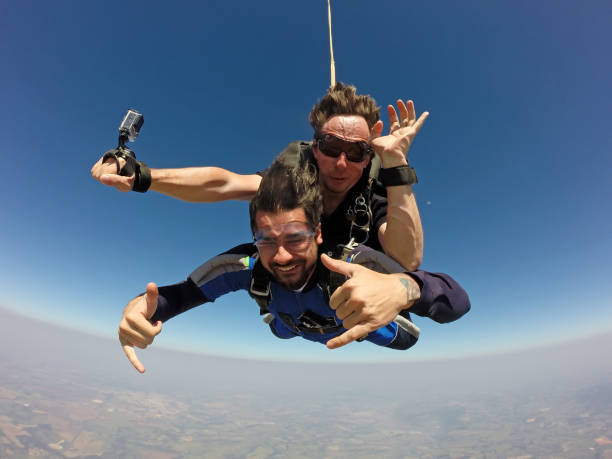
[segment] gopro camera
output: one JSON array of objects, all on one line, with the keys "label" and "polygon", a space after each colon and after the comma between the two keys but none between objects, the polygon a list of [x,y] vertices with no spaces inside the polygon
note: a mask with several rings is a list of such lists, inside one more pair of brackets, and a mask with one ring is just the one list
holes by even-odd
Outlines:
[{"label": "gopro camera", "polygon": [[[134,176],[134,180],[132,190],[138,192],[146,192],[151,184],[151,173],[150,169],[145,163],[136,160],[136,156],[133,151],[125,146],[125,142],[133,142],[138,136],[144,122],[143,115],[134,109],[128,109],[119,127],[119,135],[117,148],[107,151],[102,158],[103,163],[112,158],[116,162],[117,175],[125,176],[129,177]],[[124,161],[122,165],[120,159]]]},{"label": "gopro camera", "polygon": [[119,127],[120,139],[122,138],[124,143],[127,139],[127,141],[132,142],[137,138],[144,121],[143,115],[137,111],[129,108],[121,123]]}]

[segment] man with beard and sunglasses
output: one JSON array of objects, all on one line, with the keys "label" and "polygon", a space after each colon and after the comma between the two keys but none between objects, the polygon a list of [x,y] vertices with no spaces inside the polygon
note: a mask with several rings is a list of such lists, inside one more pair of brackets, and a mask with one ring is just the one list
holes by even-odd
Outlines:
[{"label": "man with beard and sunglasses", "polygon": [[[397,100],[397,112],[393,106],[387,107],[390,120],[389,135],[381,136],[383,124],[379,117],[380,109],[370,95],[357,95],[355,87],[338,82],[330,88],[312,109],[309,120],[314,130],[313,142],[292,142],[281,155],[297,162],[306,161],[316,165],[323,199],[322,233],[323,237],[322,252],[337,254],[337,247],[353,241],[385,252],[408,270],[416,270],[422,261],[423,237],[420,216],[411,185],[416,183],[416,174],[408,164],[406,156],[413,140],[428,116],[426,111],[417,120],[413,102]],[[126,173],[125,159],[120,155],[102,157],[91,169],[92,176],[104,184],[115,187],[121,191],[145,191],[149,189],[187,201],[198,202],[213,202],[234,199],[250,199],[258,189],[261,179],[259,174],[241,175],[216,167],[200,167],[177,169],[149,169],[144,163],[134,162],[138,173],[127,176],[117,175],[117,168]],[[378,180],[370,180],[370,172],[375,151],[383,165]]]},{"label": "man with beard and sunglasses", "polygon": [[[265,297],[255,297],[266,322],[277,337],[286,339],[298,336],[311,341],[323,343],[332,350],[357,340],[365,340],[384,347],[403,350],[413,346],[418,339],[419,329],[411,322],[410,312],[443,323],[458,319],[470,309],[469,299],[464,290],[448,275],[421,271],[407,272],[394,260],[365,246],[354,246],[348,257],[349,262],[333,259],[322,253],[319,262],[318,247],[323,241],[320,221],[323,210],[321,191],[313,166],[306,163],[291,165],[280,158],[267,170],[249,209],[254,243],[242,245],[213,258],[196,269],[185,282],[158,288],[153,282],[147,285],[146,293],[134,299],[126,306],[119,328],[119,339],[126,355],[135,368],[141,372],[145,370],[133,347],[146,348],[161,331],[163,322],[198,305],[215,300],[231,291],[252,290],[255,271],[262,270],[267,277],[267,285],[258,288],[267,290]],[[364,315],[372,314],[375,309],[384,310],[384,315],[375,322],[364,323]],[[363,291],[363,285],[376,285],[376,290]],[[361,309],[365,302],[369,311]]]}]

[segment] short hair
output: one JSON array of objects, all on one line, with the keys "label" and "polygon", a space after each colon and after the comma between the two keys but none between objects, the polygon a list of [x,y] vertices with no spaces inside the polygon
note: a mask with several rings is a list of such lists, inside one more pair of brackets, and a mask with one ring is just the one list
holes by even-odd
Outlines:
[{"label": "short hair", "polygon": [[356,92],[356,87],[352,85],[346,85],[342,82],[338,82],[334,85],[329,87],[327,92],[313,107],[309,116],[309,121],[314,130],[315,134],[319,132],[325,122],[332,117],[336,115],[358,115],[364,117],[370,130],[380,118],[380,107],[376,106],[376,101],[369,95],[358,95]]},{"label": "short hair", "polygon": [[251,229],[254,234],[257,230],[255,217],[258,211],[273,213],[301,208],[303,209],[308,222],[314,230],[320,222],[323,206],[322,196],[318,182],[318,175],[314,166],[308,162],[301,162],[297,165],[289,164],[282,157],[276,159],[264,174],[257,193],[251,201],[249,208]]}]

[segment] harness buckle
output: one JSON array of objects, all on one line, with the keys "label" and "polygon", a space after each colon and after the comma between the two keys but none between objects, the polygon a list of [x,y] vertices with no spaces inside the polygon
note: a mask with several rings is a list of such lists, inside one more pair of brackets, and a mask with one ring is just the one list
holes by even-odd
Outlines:
[{"label": "harness buckle", "polygon": [[363,232],[363,239],[359,238],[359,243],[365,243],[369,238],[370,227],[372,220],[372,215],[370,207],[367,203],[366,198],[360,193],[356,198],[354,204],[347,209],[346,217],[351,223],[349,235],[349,238],[353,239],[357,239],[357,235],[352,232],[355,230]]}]

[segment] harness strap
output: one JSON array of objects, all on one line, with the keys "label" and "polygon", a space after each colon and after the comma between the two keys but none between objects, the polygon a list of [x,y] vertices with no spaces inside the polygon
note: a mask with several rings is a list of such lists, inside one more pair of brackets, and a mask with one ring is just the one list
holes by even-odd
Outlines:
[{"label": "harness strap", "polygon": [[342,325],[339,325],[327,327],[310,327],[297,325],[297,329],[303,333],[320,334],[335,333],[342,329]]},{"label": "harness strap", "polygon": [[284,313],[279,313],[279,317],[282,322],[295,333],[300,334],[320,334],[335,333],[342,329],[342,324],[326,325],[318,325],[314,323],[309,323],[302,320],[300,322],[296,322],[291,315]]},{"label": "harness strap", "polygon": [[251,280],[249,288],[249,294],[258,304],[260,308],[260,315],[268,314],[268,305],[271,300],[270,278],[268,273],[261,263],[258,257],[252,269]]}]

